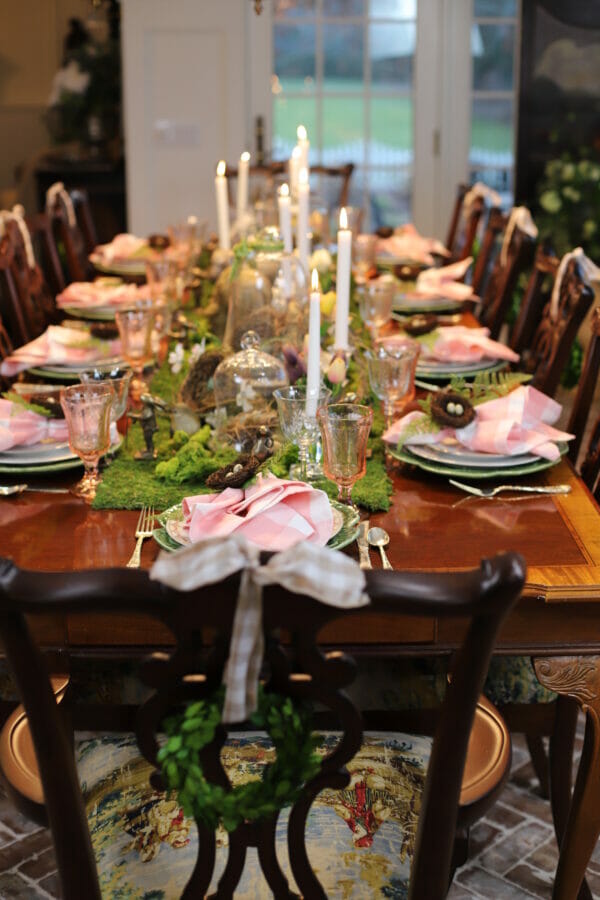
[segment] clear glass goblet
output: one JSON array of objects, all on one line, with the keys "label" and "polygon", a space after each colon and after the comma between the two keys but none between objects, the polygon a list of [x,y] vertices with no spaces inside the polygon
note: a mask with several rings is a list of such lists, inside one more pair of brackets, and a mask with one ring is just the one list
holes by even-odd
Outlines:
[{"label": "clear glass goblet", "polygon": [[394,291],[394,286],[392,282],[379,280],[357,285],[356,292],[358,301],[360,316],[371,332],[373,340],[377,340],[380,329],[391,319]]},{"label": "clear glass goblet", "polygon": [[148,390],[143,380],[143,372],[146,365],[151,362],[153,358],[151,342],[155,319],[154,307],[150,306],[143,307],[120,310],[115,313],[115,317],[121,340],[121,351],[124,358],[134,372],[135,377],[132,381],[130,389],[133,400],[138,403],[140,395]]},{"label": "clear glass goblet", "polygon": [[420,350],[420,346],[415,342],[408,341],[394,347],[391,342],[385,347],[380,344],[374,354],[368,356],[367,361],[370,385],[373,392],[382,402],[386,423],[386,428],[389,428],[395,415],[401,413],[408,403],[414,399],[415,393],[415,373]]},{"label": "clear glass goblet", "polygon": [[326,476],[338,485],[338,502],[352,506],[351,493],[354,483],[365,475],[366,469],[366,458],[367,442],[373,418],[372,408],[363,405],[339,403],[317,409],[317,418],[323,439],[324,459],[323,467]]},{"label": "clear glass goblet", "polygon": [[149,290],[150,297],[153,302],[162,301],[174,306],[177,300],[177,283],[178,265],[177,261],[166,256],[162,256],[158,258],[146,261],[146,279]]},{"label": "clear glass goblet", "polygon": [[[319,460],[320,453],[316,452],[311,460],[311,449],[320,439],[319,429],[316,416],[306,414],[306,386],[292,386],[275,390],[273,394],[277,403],[281,430],[284,437],[298,446],[299,450],[299,464],[290,469],[290,474],[305,482],[323,477],[323,472]],[[320,387],[316,406],[326,406],[331,396],[331,392],[328,388]]]},{"label": "clear glass goblet", "polygon": [[352,273],[357,284],[366,282],[375,265],[375,255],[377,236],[373,234],[360,234],[353,240],[352,249]]},{"label": "clear glass goblet", "polygon": [[114,395],[114,391],[111,385],[106,383],[73,384],[61,390],[60,398],[69,432],[69,443],[71,450],[81,458],[85,468],[85,473],[82,479],[73,489],[73,493],[89,502],[95,498],[97,486],[101,480],[98,471],[98,460],[110,447],[110,418]]}]

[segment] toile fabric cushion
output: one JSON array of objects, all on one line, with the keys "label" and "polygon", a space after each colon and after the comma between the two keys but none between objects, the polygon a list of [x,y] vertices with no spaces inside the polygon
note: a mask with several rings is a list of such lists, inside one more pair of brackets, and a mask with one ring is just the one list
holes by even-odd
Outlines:
[{"label": "toile fabric cushion", "polygon": [[[362,748],[348,765],[352,781],[343,791],[323,790],[313,805],[307,824],[307,847],[310,861],[328,896],[350,898],[379,897],[406,898],[419,812],[431,747],[430,738],[394,733],[373,732],[365,734]],[[103,897],[125,900],[166,900],[179,897],[195,863],[198,843],[195,823],[184,815],[175,794],[156,793],[148,783],[152,768],[140,755],[133,735],[112,735],[78,741],[77,761]],[[262,770],[275,756],[269,737],[256,733],[239,733],[231,735],[222,752],[223,765],[234,785],[259,777]],[[260,870],[256,851],[251,849],[235,896],[249,900],[273,896]],[[286,838],[287,816],[285,809],[279,819],[277,849],[279,861],[295,890],[288,860]],[[214,890],[226,863],[227,832],[219,830],[216,872],[210,890]],[[320,740],[320,753],[330,751],[339,742],[339,734],[323,733]]]},{"label": "toile fabric cushion", "polygon": [[557,695],[543,686],[537,679],[530,656],[494,656],[491,660],[484,688],[484,693],[495,706],[503,706],[510,703],[548,703],[556,700]]}]

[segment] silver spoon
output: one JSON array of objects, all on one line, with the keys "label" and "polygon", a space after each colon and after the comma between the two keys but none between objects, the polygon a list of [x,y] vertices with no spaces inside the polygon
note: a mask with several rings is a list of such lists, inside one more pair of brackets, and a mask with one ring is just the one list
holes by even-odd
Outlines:
[{"label": "silver spoon", "polygon": [[47,488],[31,486],[24,484],[15,484],[17,485],[4,486],[0,486],[0,496],[9,496],[22,493],[22,492],[27,491],[49,493],[69,493],[69,489],[65,488]]},{"label": "silver spoon", "polygon": [[380,552],[382,561],[382,565],[384,569],[393,569],[385,552],[384,547],[388,545],[390,541],[389,534],[383,529],[379,527],[369,528],[367,536],[368,541],[370,545],[378,548]]}]

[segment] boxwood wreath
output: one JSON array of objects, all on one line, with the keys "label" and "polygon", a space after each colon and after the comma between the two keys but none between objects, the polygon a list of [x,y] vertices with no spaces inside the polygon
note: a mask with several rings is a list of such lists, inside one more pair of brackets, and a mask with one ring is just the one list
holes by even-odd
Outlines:
[{"label": "boxwood wreath", "polygon": [[312,713],[306,705],[294,704],[291,698],[259,689],[257,709],[250,720],[254,726],[267,732],[275,747],[277,760],[266,768],[261,779],[233,787],[229,791],[206,780],[201,763],[201,752],[213,739],[221,718],[225,689],[221,689],[210,698],[188,704],[183,712],[169,717],[163,723],[168,739],[157,755],[167,789],[176,791],[185,813],[214,830],[220,821],[228,832],[234,831],[243,821],[253,822],[276,814],[283,808],[295,802],[304,784],[315,776],[320,768],[320,758],[315,751],[316,739],[312,730]]}]

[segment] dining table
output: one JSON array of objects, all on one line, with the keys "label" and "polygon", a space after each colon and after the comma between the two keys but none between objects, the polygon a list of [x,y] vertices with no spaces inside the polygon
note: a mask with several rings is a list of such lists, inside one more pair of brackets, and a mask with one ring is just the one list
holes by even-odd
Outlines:
[{"label": "dining table", "polygon": [[[506,551],[520,551],[527,563],[527,580],[521,599],[503,625],[496,646],[496,653],[532,656],[539,681],[556,692],[576,699],[590,715],[590,751],[583,756],[588,772],[578,810],[563,841],[557,881],[570,875],[574,866],[584,869],[600,832],[600,782],[594,770],[600,771],[600,508],[565,455],[556,465],[527,476],[528,486],[568,485],[569,493],[522,495],[510,491],[488,499],[463,493],[446,478],[388,456],[388,466],[393,488],[389,511],[370,513],[370,526],[383,528],[390,536],[387,554],[394,569],[446,572],[477,567],[484,558]],[[0,556],[13,560],[19,567],[36,571],[69,571],[126,566],[134,547],[139,510],[96,509],[69,492],[78,470],[35,477],[31,491],[0,498]],[[83,614],[37,617],[36,636],[45,649],[83,658],[131,658],[174,645],[171,633],[153,618],[123,613],[118,628],[101,615]],[[411,617],[363,616],[358,613],[322,630],[321,641],[326,646],[371,656],[449,655],[460,644],[466,623],[457,618],[439,622]],[[161,548],[150,538],[142,546],[141,567],[150,568]],[[381,564],[375,547],[369,556],[374,569]],[[343,551],[358,559],[358,548],[354,542]],[[65,493],[46,493],[36,487],[66,488]],[[477,322],[470,313],[463,317],[465,324]],[[5,485],[19,480],[3,476]]]}]

